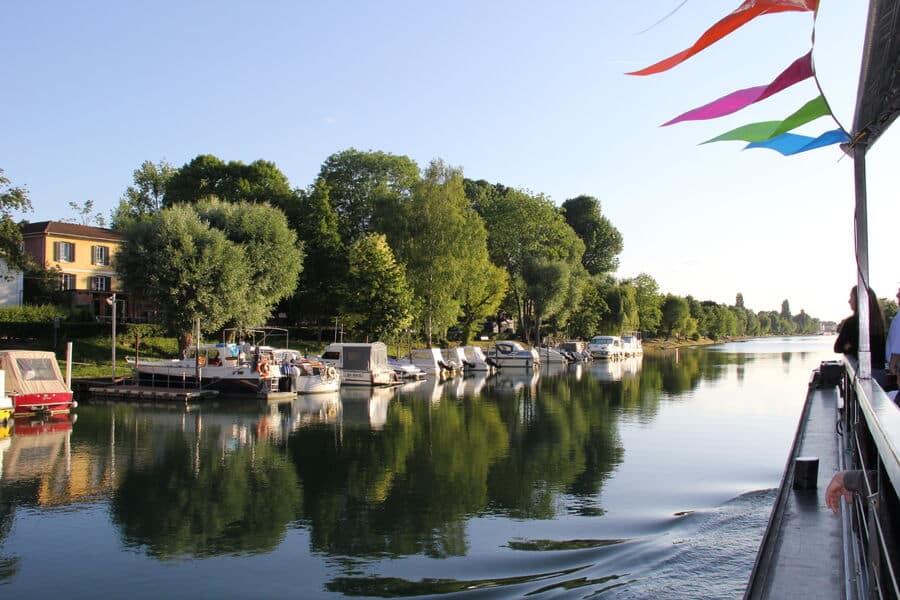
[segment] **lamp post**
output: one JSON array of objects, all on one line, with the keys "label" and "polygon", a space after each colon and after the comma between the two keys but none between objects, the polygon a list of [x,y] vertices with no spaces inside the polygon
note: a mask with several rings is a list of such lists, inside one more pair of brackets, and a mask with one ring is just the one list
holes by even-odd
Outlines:
[{"label": "lamp post", "polygon": [[112,309],[112,329],[111,338],[112,336],[111,345],[112,367],[112,379],[114,384],[116,373],[116,294],[114,293],[106,299],[107,304],[111,305]]}]

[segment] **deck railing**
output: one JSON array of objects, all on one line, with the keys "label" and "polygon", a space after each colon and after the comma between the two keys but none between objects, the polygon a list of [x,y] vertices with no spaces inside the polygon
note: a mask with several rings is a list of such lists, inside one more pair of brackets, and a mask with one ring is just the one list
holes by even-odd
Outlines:
[{"label": "deck railing", "polygon": [[841,390],[844,402],[837,428],[843,440],[843,469],[862,469],[865,473],[865,491],[854,496],[854,501],[850,507],[842,503],[842,515],[845,527],[845,562],[850,570],[853,564],[866,565],[847,580],[855,582],[856,590],[846,590],[860,597],[899,599],[900,595],[898,583],[900,551],[898,544],[900,529],[900,501],[897,494],[900,489],[900,410],[873,379],[858,379],[855,364],[849,360],[845,362],[844,378]]}]

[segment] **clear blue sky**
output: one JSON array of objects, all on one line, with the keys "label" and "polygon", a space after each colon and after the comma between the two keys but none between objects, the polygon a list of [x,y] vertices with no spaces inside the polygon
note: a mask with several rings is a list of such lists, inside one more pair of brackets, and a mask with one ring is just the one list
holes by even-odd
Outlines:
[{"label": "clear blue sky", "polygon": [[[107,216],[143,160],[166,160],[179,167],[202,152],[245,163],[261,158],[275,162],[296,188],[310,186],[326,156],[349,147],[408,155],[423,166],[436,157],[463,168],[466,176],[543,193],[558,203],[582,193],[598,197],[606,214],[625,236],[619,276],[649,272],[667,292],[732,303],[738,291],[755,310],[779,310],[782,300],[825,320],[845,317],[847,290],[856,281],[852,250],[852,162],[835,146],[787,158],[766,150],[742,151],[739,141],[699,146],[700,142],[741,124],[783,118],[818,93],[810,80],[727,118],[659,128],[669,118],[740,88],[765,84],[810,47],[811,13],[763,16],[670,72],[640,79],[623,75],[688,47],[705,29],[740,3],[691,0],[661,23],[645,31],[681,4],[681,0],[546,2],[229,2],[11,2],[3,10],[0,166],[14,184],[28,187],[35,210],[26,217],[35,220],[73,218],[67,203],[90,200]],[[862,0],[822,0],[814,59],[825,93],[848,130],[854,105],[866,5]],[[900,147],[900,133],[891,130],[868,155],[872,286],[880,296],[893,297],[898,284],[895,245],[899,220],[893,182]],[[813,135],[835,127],[823,118],[798,131]]]}]

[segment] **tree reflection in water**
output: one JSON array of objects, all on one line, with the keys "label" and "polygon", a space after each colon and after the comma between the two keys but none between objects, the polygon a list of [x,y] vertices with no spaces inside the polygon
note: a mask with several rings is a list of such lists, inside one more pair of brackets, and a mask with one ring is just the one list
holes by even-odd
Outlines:
[{"label": "tree reflection in water", "polygon": [[[113,493],[113,516],[127,541],[160,558],[267,552],[277,547],[292,523],[309,529],[312,550],[334,556],[376,557],[420,554],[434,558],[467,555],[466,524],[473,516],[496,515],[518,519],[551,519],[567,514],[602,515],[601,492],[604,484],[625,457],[618,431],[620,418],[654,419],[662,402],[676,402],[702,381],[723,377],[726,364],[741,364],[752,357],[720,353],[682,351],[676,360],[646,356],[642,362],[617,368],[583,365],[577,377],[570,372],[548,369],[543,376],[502,374],[469,387],[459,383],[429,383],[380,398],[377,428],[371,422],[371,397],[341,398],[344,407],[327,412],[327,418],[297,417],[294,408],[285,409],[285,430],[278,435],[251,437],[231,443],[214,427],[189,431],[158,418],[151,422],[132,416],[134,436],[109,426],[106,416],[86,410],[77,432],[103,445],[110,435],[118,441],[119,471]],[[278,413],[256,414],[242,416],[277,427]],[[146,438],[140,443],[153,450],[128,451],[139,431]],[[357,411],[368,419],[350,419]]]}]

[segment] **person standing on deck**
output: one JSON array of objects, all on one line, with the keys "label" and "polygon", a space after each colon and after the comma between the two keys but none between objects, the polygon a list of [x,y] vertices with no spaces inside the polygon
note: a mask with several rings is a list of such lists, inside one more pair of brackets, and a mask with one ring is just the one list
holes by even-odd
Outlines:
[{"label": "person standing on deck", "polygon": [[[885,331],[883,315],[874,292],[870,287],[867,291],[869,306],[869,336],[873,377],[883,387],[885,383]],[[853,286],[850,293],[849,302],[853,314],[842,322],[839,327],[839,333],[834,345],[834,352],[851,356],[858,361],[859,338],[857,286]]]},{"label": "person standing on deck", "polygon": [[[893,385],[895,389],[900,382],[900,312],[893,319],[891,323],[886,342],[885,355],[888,365],[889,374],[893,376]],[[900,304],[900,289],[898,289],[897,296],[898,304]]]}]

